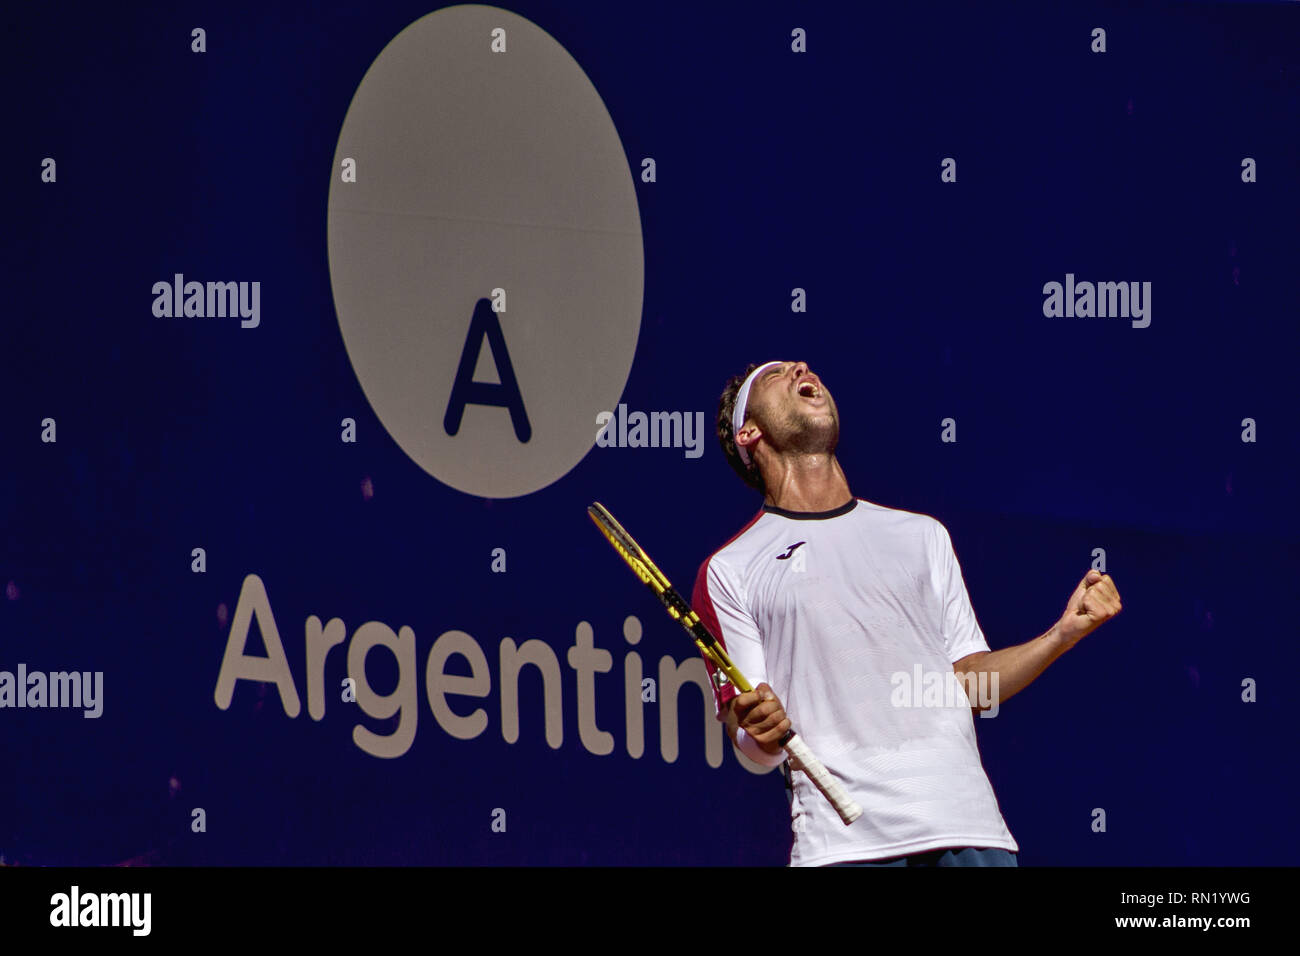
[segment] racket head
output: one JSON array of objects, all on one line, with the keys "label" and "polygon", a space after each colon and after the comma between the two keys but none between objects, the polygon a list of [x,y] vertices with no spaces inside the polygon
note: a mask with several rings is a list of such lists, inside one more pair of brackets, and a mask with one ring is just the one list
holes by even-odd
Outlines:
[{"label": "racket head", "polygon": [[587,508],[589,516],[609,542],[643,582],[660,594],[672,587],[669,581],[653,563],[633,538],[601,503],[595,502]]},{"label": "racket head", "polygon": [[670,582],[633,538],[601,503],[595,502],[586,509],[593,522],[638,577],[654,591],[669,614],[685,628],[707,659],[735,685],[740,692],[748,692],[752,687],[731,660],[725,649],[703,623],[689,604],[673,587]]}]

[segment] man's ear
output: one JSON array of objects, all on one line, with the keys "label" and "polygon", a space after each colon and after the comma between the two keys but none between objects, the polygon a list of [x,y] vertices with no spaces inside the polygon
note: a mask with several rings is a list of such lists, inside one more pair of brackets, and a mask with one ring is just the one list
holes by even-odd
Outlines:
[{"label": "man's ear", "polygon": [[[745,447],[747,453],[762,435],[761,429],[750,419],[735,436],[736,445]],[[744,443],[741,441],[742,435],[745,439]]]}]

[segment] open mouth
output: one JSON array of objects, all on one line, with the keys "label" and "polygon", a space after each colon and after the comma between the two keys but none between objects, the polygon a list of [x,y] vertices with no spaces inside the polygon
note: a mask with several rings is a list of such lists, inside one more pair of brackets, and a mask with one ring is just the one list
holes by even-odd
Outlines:
[{"label": "open mouth", "polygon": [[820,388],[814,383],[810,381],[803,381],[797,387],[797,392],[801,397],[810,398],[819,398],[821,394]]}]

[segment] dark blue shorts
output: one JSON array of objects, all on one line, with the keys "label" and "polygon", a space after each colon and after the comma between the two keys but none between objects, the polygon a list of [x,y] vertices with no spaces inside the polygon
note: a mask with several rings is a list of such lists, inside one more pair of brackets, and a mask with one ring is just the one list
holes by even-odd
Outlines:
[{"label": "dark blue shorts", "polygon": [[936,866],[943,867],[966,866],[1018,866],[1016,855],[1008,850],[997,848],[983,848],[967,847],[939,849],[911,855],[881,860],[861,861],[848,861],[829,865],[836,866],[864,866],[927,867]]}]

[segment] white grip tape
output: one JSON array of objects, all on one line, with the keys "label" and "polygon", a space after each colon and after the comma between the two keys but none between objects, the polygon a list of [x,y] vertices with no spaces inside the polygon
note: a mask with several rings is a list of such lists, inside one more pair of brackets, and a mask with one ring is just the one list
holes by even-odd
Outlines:
[{"label": "white grip tape", "polygon": [[840,785],[828,772],[818,759],[814,756],[797,734],[786,743],[785,749],[797,763],[797,767],[805,772],[838,813],[845,825],[849,825],[862,814],[862,809],[847,794]]}]

